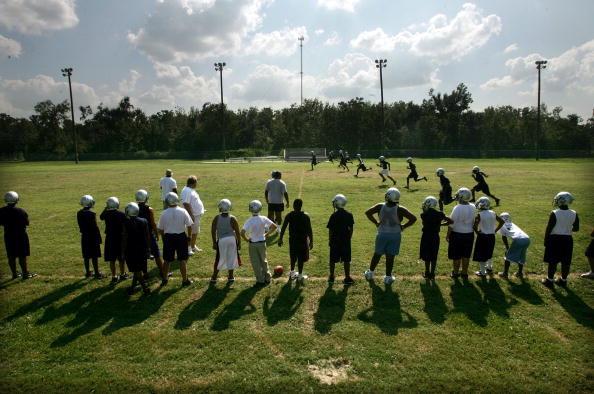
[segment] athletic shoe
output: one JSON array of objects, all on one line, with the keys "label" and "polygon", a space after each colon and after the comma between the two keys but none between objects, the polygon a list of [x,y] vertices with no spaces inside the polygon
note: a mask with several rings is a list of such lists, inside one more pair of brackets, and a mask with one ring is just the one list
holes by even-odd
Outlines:
[{"label": "athletic shoe", "polygon": [[194,254],[193,249],[192,251],[192,247],[188,247],[188,254],[189,256],[193,256]]},{"label": "athletic shoe", "polygon": [[185,287],[191,285],[193,282],[192,281],[188,279],[189,280],[186,280],[182,282],[182,286]]},{"label": "athletic shoe", "polygon": [[196,252],[202,252],[202,248],[201,250],[198,246],[194,245],[192,248],[193,251]]},{"label": "athletic shoe", "polygon": [[562,278],[558,278],[554,281],[558,286],[562,287],[566,287],[567,285],[567,280]]},{"label": "athletic shoe", "polygon": [[593,271],[589,271],[591,272],[585,273],[580,275],[581,278],[588,279],[594,279],[594,273]]},{"label": "athletic shoe", "polygon": [[333,276],[329,276],[327,281],[329,284],[333,284],[335,280],[335,277]]},{"label": "athletic shoe", "polygon": [[107,277],[105,274],[95,274],[94,276],[93,274],[93,279],[94,279],[98,280],[103,279]]},{"label": "athletic shoe", "polygon": [[227,279],[227,283],[229,284],[234,283],[235,279],[234,277],[231,277]]},{"label": "athletic shoe", "polygon": [[496,205],[497,206],[501,205],[500,204],[500,199],[495,199]]},{"label": "athletic shoe", "polygon": [[343,280],[343,284],[346,285],[351,285],[355,283],[355,282],[351,277],[347,277]]},{"label": "athletic shoe", "polygon": [[118,278],[116,277],[112,277],[111,284],[115,284],[118,283]]},{"label": "athletic shoe", "polygon": [[546,278],[543,278],[541,281],[541,283],[547,287],[552,288],[553,288],[554,282],[554,280]]},{"label": "athletic shoe", "polygon": [[487,274],[480,271],[476,271],[475,274],[476,276],[481,277],[486,277],[487,275]]},{"label": "athletic shoe", "polygon": [[509,277],[507,273],[501,272],[497,275],[501,278],[504,279],[508,279]]},{"label": "athletic shoe", "polygon": [[366,280],[370,281],[371,280],[373,279],[374,271],[372,271],[368,269],[364,273]]},{"label": "athletic shoe", "polygon": [[93,276],[94,275],[90,272],[86,272],[88,273],[85,273],[85,278],[89,278]]},{"label": "athletic shoe", "polygon": [[290,280],[294,280],[297,279],[298,273],[295,271],[290,271],[289,278]]},{"label": "athletic shoe", "polygon": [[384,276],[384,284],[389,285],[393,283],[396,279],[394,276]]},{"label": "athletic shoe", "polygon": [[38,275],[33,273],[32,273],[28,273],[22,276],[22,280],[25,280],[36,277]]},{"label": "athletic shoe", "polygon": [[458,273],[451,272],[450,275],[451,278],[456,279],[460,277],[460,274]]},{"label": "athletic shoe", "polygon": [[490,268],[486,268],[486,273],[490,275],[494,274],[493,273],[493,270],[491,266]]},{"label": "athletic shoe", "polygon": [[12,275],[12,279],[15,279],[21,276],[21,273],[16,272],[18,273]]},{"label": "athletic shoe", "polygon": [[308,279],[308,276],[306,275],[299,274],[297,278],[298,281],[301,282],[302,282]]},{"label": "athletic shoe", "polygon": [[520,272],[516,272],[514,275],[515,277],[520,279],[524,278],[524,274]]},{"label": "athletic shoe", "polygon": [[129,278],[129,275],[127,274],[122,274],[119,276],[119,280],[121,281],[125,280]]}]

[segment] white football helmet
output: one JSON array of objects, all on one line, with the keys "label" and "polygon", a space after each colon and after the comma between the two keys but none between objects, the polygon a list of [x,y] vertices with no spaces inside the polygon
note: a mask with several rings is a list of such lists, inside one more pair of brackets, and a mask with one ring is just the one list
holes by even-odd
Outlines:
[{"label": "white football helmet", "polygon": [[346,206],[347,202],[347,198],[342,194],[338,194],[333,197],[332,202],[334,208],[343,208]]},{"label": "white football helmet", "polygon": [[423,212],[424,211],[426,211],[430,209],[435,209],[437,208],[438,200],[433,196],[429,196],[427,197],[426,197],[422,205]]},{"label": "white football helmet", "polygon": [[254,214],[259,213],[262,209],[262,203],[258,200],[254,200],[249,203],[249,211]]},{"label": "white football helmet", "polygon": [[393,187],[387,190],[385,194],[385,201],[388,202],[398,203],[400,198],[400,193],[398,189]]},{"label": "white football helmet", "polygon": [[553,201],[553,205],[557,207],[563,206],[564,205],[568,206],[569,205],[573,202],[573,197],[571,193],[567,192],[559,192],[555,197]]},{"label": "white football helmet", "polygon": [[467,202],[471,200],[472,195],[471,191],[467,188],[463,187],[458,190],[455,195],[454,199],[461,202]]},{"label": "white football helmet", "polygon": [[411,157],[409,157],[405,160],[410,163],[411,162],[413,161],[413,158]]},{"label": "white football helmet", "polygon": [[480,171],[480,167],[479,166],[475,166],[472,168],[472,172],[474,173],[478,173]]},{"label": "white football helmet", "polygon": [[145,189],[141,189],[135,192],[135,199],[137,203],[146,203],[148,200],[148,193]]},{"label": "white football helmet", "polygon": [[484,196],[478,199],[475,204],[476,208],[480,210],[489,210],[490,208],[490,201],[488,197],[484,197]]},{"label": "white football helmet", "polygon": [[445,170],[442,168],[438,168],[436,171],[436,175],[441,176],[445,174]]},{"label": "white football helmet", "polygon": [[176,206],[179,202],[179,198],[177,194],[173,192],[169,192],[166,196],[166,198],[165,200],[168,206]]},{"label": "white football helmet", "polygon": [[117,197],[109,197],[106,201],[106,207],[108,210],[112,210],[120,208],[119,207],[119,201]]},{"label": "white football helmet", "polygon": [[509,213],[505,212],[504,212],[499,215],[506,223],[511,223],[511,215]]},{"label": "white football helmet", "polygon": [[384,161],[385,159],[385,157],[384,156],[380,156],[379,159],[380,161]]},{"label": "white football helmet", "polygon": [[81,197],[80,202],[81,206],[91,208],[94,206],[95,202],[92,196],[90,195],[85,195]]},{"label": "white football helmet", "polygon": [[227,213],[231,211],[232,207],[231,201],[227,199],[222,199],[218,204],[218,209],[220,213]]},{"label": "white football helmet", "polygon": [[357,155],[356,153],[356,157],[360,158],[361,156],[362,155],[358,153]]},{"label": "white football helmet", "polygon": [[19,194],[14,191],[9,191],[4,195],[4,199],[5,203],[10,204],[16,204],[19,200]]},{"label": "white football helmet", "polygon": [[138,204],[134,202],[131,202],[127,204],[125,208],[125,212],[126,216],[130,217],[134,217],[138,216],[139,212],[139,208]]}]

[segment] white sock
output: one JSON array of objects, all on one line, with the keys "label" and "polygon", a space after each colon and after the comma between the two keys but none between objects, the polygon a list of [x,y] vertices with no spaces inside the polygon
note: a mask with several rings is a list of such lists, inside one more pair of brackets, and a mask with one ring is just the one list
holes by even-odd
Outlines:
[{"label": "white sock", "polygon": [[479,262],[480,269],[479,267],[479,269],[482,274],[485,274],[486,272],[486,264],[488,263],[484,262]]}]

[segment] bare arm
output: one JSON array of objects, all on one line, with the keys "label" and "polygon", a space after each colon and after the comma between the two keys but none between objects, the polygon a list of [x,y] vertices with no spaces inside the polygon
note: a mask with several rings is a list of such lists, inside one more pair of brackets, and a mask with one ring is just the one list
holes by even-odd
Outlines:
[{"label": "bare arm", "polygon": [[218,219],[219,216],[218,215],[214,217],[212,222],[211,225],[211,232],[213,247],[213,249],[217,249],[216,235],[216,231]]},{"label": "bare arm", "polygon": [[496,228],[495,233],[497,233],[505,223],[505,222],[501,217],[497,216],[496,215],[496,219],[498,223],[498,224]]},{"label": "bare arm", "polygon": [[237,244],[237,249],[240,250],[241,248],[241,239],[239,225],[237,219],[233,216],[231,216],[231,225],[235,233],[235,236]]},{"label": "bare arm", "polygon": [[313,241],[314,243],[313,236],[313,232],[311,224],[311,221],[308,215],[306,213],[306,217],[308,218],[308,235],[310,240],[310,244],[309,246],[310,250],[313,249]]},{"label": "bare arm", "polygon": [[268,190],[265,190],[265,199],[267,204],[269,203],[268,196]]},{"label": "bare arm", "polygon": [[286,203],[286,208],[289,208],[289,196],[287,192],[284,192],[284,196]]},{"label": "bare arm", "polygon": [[278,227],[275,223],[272,223],[269,228],[269,231],[265,234],[265,238],[269,237],[270,236],[275,233]]},{"label": "bare arm", "polygon": [[189,203],[185,203],[184,201],[183,205],[186,210],[192,219],[194,217],[191,206]]},{"label": "bare arm", "polygon": [[452,227],[448,227],[446,237],[446,242],[449,242],[451,233],[452,233]]},{"label": "bare arm", "polygon": [[249,240],[251,239],[246,236],[246,233],[244,229],[241,229],[240,236],[241,234],[241,238],[242,238],[247,242],[251,241]]},{"label": "bare arm", "polygon": [[502,236],[502,240],[505,246],[506,250],[510,249],[509,248],[509,244],[506,236]]},{"label": "bare arm", "polygon": [[440,224],[443,226],[448,226],[454,223],[453,222],[453,221],[449,216],[445,216],[443,220],[444,220],[444,223]]},{"label": "bare arm", "polygon": [[278,242],[279,247],[283,245],[283,239],[286,229],[286,228],[290,221],[290,213],[285,219],[283,222],[282,226],[281,231]]},{"label": "bare arm", "polygon": [[383,205],[383,203],[379,203],[374,206],[368,209],[365,213],[366,216],[376,227],[379,226],[379,221],[375,219],[374,214],[379,214],[380,210]]},{"label": "bare arm", "polygon": [[153,209],[149,207],[149,225],[151,229],[156,235],[157,240],[159,240],[159,232],[157,229],[157,228],[154,217],[154,213]]},{"label": "bare arm", "polygon": [[417,217],[405,208],[403,207],[399,207],[398,212],[403,217],[407,219],[407,224],[406,222],[403,226],[401,223],[401,231],[403,231],[407,228],[411,226],[417,221]]}]

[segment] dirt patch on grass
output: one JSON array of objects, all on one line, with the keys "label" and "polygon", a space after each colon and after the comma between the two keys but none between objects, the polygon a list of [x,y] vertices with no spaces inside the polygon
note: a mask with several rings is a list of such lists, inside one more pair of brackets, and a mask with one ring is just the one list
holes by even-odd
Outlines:
[{"label": "dirt patch on grass", "polygon": [[349,380],[348,371],[352,368],[349,360],[342,358],[338,359],[319,360],[317,364],[312,364],[308,366],[309,371],[311,375],[320,380],[321,383],[329,385],[338,383]]},{"label": "dirt patch on grass", "polygon": [[561,342],[565,343],[569,342],[569,339],[561,332],[552,327],[548,326],[546,326],[547,331]]}]

